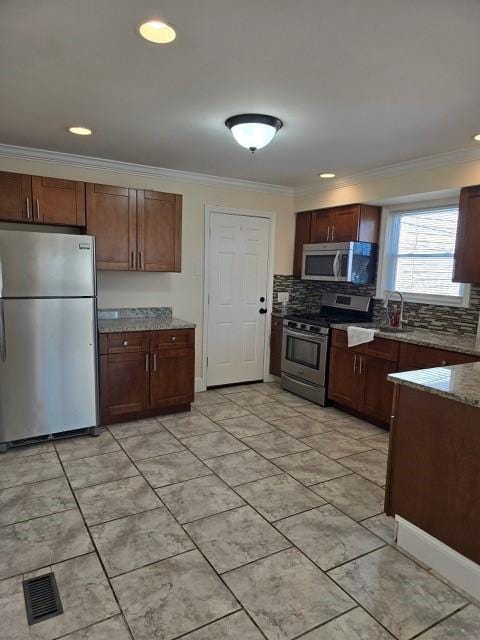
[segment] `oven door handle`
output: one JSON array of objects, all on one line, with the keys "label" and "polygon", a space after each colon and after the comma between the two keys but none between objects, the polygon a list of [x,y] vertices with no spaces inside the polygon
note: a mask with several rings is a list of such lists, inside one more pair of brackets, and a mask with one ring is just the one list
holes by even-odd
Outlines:
[{"label": "oven door handle", "polygon": [[337,251],[336,254],[333,264],[333,272],[336,280],[340,279],[339,278],[340,272],[340,251]]},{"label": "oven door handle", "polygon": [[310,383],[306,383],[302,381],[297,378],[293,378],[287,374],[283,373],[283,377],[294,382],[299,385],[304,386],[310,389],[315,388],[315,385]]},{"label": "oven door handle", "polygon": [[285,334],[292,337],[296,337],[309,340],[312,342],[323,343],[328,341],[328,336],[308,333],[306,332],[304,333],[293,331],[290,329],[285,330]]}]

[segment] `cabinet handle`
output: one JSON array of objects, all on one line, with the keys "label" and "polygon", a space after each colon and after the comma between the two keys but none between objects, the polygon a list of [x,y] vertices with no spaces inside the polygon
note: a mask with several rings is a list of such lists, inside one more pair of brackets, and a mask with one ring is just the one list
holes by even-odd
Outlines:
[{"label": "cabinet handle", "polygon": [[359,374],[362,375],[363,371],[363,359],[361,356],[359,359],[360,363],[360,367]]},{"label": "cabinet handle", "polygon": [[131,269],[135,269],[135,252],[133,251],[131,251]]},{"label": "cabinet handle", "polygon": [[156,372],[157,370],[157,356],[156,352],[154,352],[153,357],[153,371]]},{"label": "cabinet handle", "polygon": [[442,365],[440,366],[445,366],[447,365],[447,361],[446,360],[442,360],[440,364]]},{"label": "cabinet handle", "polygon": [[330,230],[330,226],[328,226],[327,229],[327,241],[329,241]]},{"label": "cabinet handle", "polygon": [[334,240],[335,234],[335,227],[333,224],[332,227],[331,240]]},{"label": "cabinet handle", "polygon": [[171,336],[171,341],[175,342],[176,341],[176,337],[175,336]]},{"label": "cabinet handle", "polygon": [[37,220],[40,220],[40,207],[39,198],[37,198],[36,201],[36,216]]},{"label": "cabinet handle", "polygon": [[31,212],[30,199],[29,197],[26,197],[26,216],[27,220],[30,220],[31,216]]},{"label": "cabinet handle", "polygon": [[354,373],[356,374],[357,355],[355,353],[354,357],[353,368]]},{"label": "cabinet handle", "polygon": [[148,372],[149,370],[149,355],[147,352],[145,355],[145,371]]},{"label": "cabinet handle", "polygon": [[143,261],[142,257],[142,253],[141,250],[138,254],[138,266],[139,270],[142,270],[143,267],[142,266]]},{"label": "cabinet handle", "polygon": [[123,346],[128,346],[128,341],[126,340],[123,341]]}]

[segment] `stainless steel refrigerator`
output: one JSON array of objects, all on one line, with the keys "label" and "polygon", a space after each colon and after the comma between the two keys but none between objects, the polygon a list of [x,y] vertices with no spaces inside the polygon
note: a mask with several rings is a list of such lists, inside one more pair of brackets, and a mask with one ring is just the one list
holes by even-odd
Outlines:
[{"label": "stainless steel refrigerator", "polygon": [[90,236],[10,230],[0,230],[0,451],[4,451],[13,443],[28,439],[43,438],[59,433],[88,428],[93,435],[98,435],[98,395],[95,252],[94,238]]}]

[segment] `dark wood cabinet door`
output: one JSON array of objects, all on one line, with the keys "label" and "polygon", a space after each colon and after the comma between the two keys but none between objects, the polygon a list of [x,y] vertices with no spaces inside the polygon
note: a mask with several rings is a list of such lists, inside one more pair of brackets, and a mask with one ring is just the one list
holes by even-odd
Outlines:
[{"label": "dark wood cabinet door", "polygon": [[339,207],[333,210],[330,216],[330,222],[331,226],[329,240],[332,242],[343,242],[358,241],[359,205],[353,206]]},{"label": "dark wood cabinet door", "polygon": [[480,283],[480,263],[478,252],[480,245],[480,186],[462,188],[460,195],[459,210],[455,255],[453,278],[453,282],[470,283]]},{"label": "dark wood cabinet door", "polygon": [[98,269],[123,270],[136,270],[137,264],[137,244],[136,240],[137,226],[136,201],[136,190],[120,187],[97,184],[86,184],[86,199],[87,233],[96,236],[96,260]]},{"label": "dark wood cabinet door", "polygon": [[332,400],[357,410],[359,387],[362,383],[360,378],[358,365],[359,361],[359,356],[352,350],[338,348],[332,347],[330,351],[329,385],[328,392],[328,397]]},{"label": "dark wood cabinet door", "polygon": [[39,223],[75,226],[85,226],[85,186],[84,182],[45,177],[32,176],[33,222]]},{"label": "dark wood cabinet door", "polygon": [[283,320],[280,318],[272,317],[272,324],[270,346],[270,373],[279,377],[281,376],[282,341],[283,339]]},{"label": "dark wood cabinet door", "polygon": [[0,220],[7,221],[32,221],[32,206],[31,177],[27,175],[5,172],[0,172]]},{"label": "dark wood cabinet door", "polygon": [[144,271],[169,272],[181,272],[181,235],[182,213],[182,195],[139,190],[137,193],[138,203],[138,269]]},{"label": "dark wood cabinet door", "polygon": [[183,405],[190,404],[194,399],[194,348],[188,347],[186,348],[165,348],[151,352],[150,402],[151,409],[167,407],[173,405]]},{"label": "dark wood cabinet door", "polygon": [[102,417],[107,418],[141,412],[149,408],[149,352],[136,352],[116,353],[101,357],[100,366],[100,386]]},{"label": "dark wood cabinet door", "polygon": [[324,243],[330,241],[332,223],[330,217],[331,213],[331,209],[325,209],[311,212],[311,224],[310,243]]},{"label": "dark wood cabinet door", "polygon": [[392,408],[394,388],[394,384],[387,380],[388,375],[397,371],[397,363],[380,358],[376,358],[368,356],[359,356],[357,367],[361,375],[362,380],[360,390],[360,395],[358,405],[358,410],[370,417],[374,418],[389,424],[392,413]]},{"label": "dark wood cabinet door", "polygon": [[295,240],[294,251],[293,276],[297,277],[301,277],[302,272],[303,252],[303,245],[310,243],[311,233],[311,220],[312,216],[311,212],[300,212],[296,214]]}]

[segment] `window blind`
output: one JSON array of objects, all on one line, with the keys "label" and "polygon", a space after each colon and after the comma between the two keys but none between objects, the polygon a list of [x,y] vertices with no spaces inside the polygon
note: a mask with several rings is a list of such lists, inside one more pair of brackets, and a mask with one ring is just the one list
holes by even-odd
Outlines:
[{"label": "window blind", "polygon": [[392,213],[392,228],[390,246],[390,256],[387,280],[387,289],[422,296],[448,297],[457,302],[463,298],[464,285],[452,282],[458,211],[457,207],[439,208]]}]

